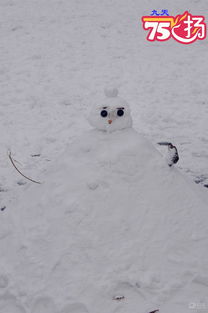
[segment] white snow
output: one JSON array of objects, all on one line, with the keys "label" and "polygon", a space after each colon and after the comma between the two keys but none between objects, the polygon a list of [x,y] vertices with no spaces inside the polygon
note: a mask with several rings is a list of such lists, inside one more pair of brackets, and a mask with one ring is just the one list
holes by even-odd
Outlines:
[{"label": "white snow", "polygon": [[[9,269],[10,280],[15,285],[13,289],[18,295],[18,300],[31,312],[60,312],[65,305],[72,305],[71,312],[82,312],[84,309],[73,309],[74,303],[78,303],[92,313],[101,312],[130,312],[139,307],[142,313],[159,307],[162,312],[166,312],[166,307],[170,305],[169,313],[175,312],[177,307],[183,312],[189,312],[188,304],[194,298],[199,302],[207,293],[206,279],[201,279],[207,272],[207,218],[206,191],[187,179],[175,168],[170,168],[167,162],[153,146],[131,128],[110,132],[95,130],[87,132],[70,144],[42,175],[43,185],[23,186],[24,192],[18,195],[10,204],[10,209],[5,212],[2,244],[1,249],[4,256],[2,260],[3,267]],[[118,303],[113,297],[125,297]],[[10,286],[2,287],[10,292]],[[51,301],[58,307],[56,311]]]},{"label": "white snow", "polygon": [[106,87],[104,90],[105,95],[108,97],[117,97],[118,95],[118,89],[116,88],[111,88],[113,87],[109,88],[111,87]]},{"label": "white snow", "polygon": [[[157,1],[91,0],[44,0],[1,0],[0,7],[1,16],[0,29],[1,38],[0,69],[1,93],[0,118],[1,143],[0,160],[0,208],[6,207],[0,215],[0,313],[75,313],[138,312],[145,313],[160,308],[160,312],[181,313],[208,307],[207,292],[208,285],[207,252],[207,190],[191,182],[194,178],[207,183],[207,153],[208,149],[207,130],[207,39],[185,47],[172,40],[162,43],[148,43],[145,38],[147,34],[142,28],[141,17],[150,13],[154,9],[168,9],[171,16],[190,10],[192,14],[207,15],[206,1]],[[115,86],[131,106],[134,128],[155,144],[159,141],[170,141],[178,147],[180,159],[179,165],[170,169],[165,160],[149,143],[131,129],[109,134],[90,131],[86,118],[92,105],[99,104],[105,85]],[[28,176],[41,181],[42,185],[35,185],[24,179],[12,167],[7,154],[10,149],[17,166]],[[120,300],[112,299],[125,296]]]}]

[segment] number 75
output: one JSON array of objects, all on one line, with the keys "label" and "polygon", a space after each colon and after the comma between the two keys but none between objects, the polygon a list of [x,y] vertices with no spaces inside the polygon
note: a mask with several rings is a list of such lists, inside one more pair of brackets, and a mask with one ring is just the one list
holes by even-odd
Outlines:
[{"label": "number 75", "polygon": [[[170,28],[170,22],[151,22],[145,21],[147,22],[144,22],[143,26],[145,30],[150,29],[151,29],[147,37],[147,40],[152,41],[157,40],[162,41],[167,40],[169,39],[171,35]],[[159,35],[160,34],[162,35]]]}]

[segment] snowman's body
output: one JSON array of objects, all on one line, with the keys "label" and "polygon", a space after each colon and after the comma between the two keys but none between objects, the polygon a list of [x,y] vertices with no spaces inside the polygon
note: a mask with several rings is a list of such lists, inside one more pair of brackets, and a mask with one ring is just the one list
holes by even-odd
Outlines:
[{"label": "snowman's body", "polygon": [[[27,199],[22,200],[19,221],[16,226],[20,235],[20,246],[24,246],[24,256],[21,267],[18,258],[15,262],[19,282],[23,282],[31,297],[43,292],[59,302],[83,302],[88,309],[88,313],[134,312],[137,306],[137,312],[144,313],[157,308],[152,305],[161,305],[161,312],[184,312],[190,312],[186,301],[192,302],[192,296],[199,297],[207,294],[208,288],[200,283],[200,278],[207,269],[206,252],[207,238],[207,208],[197,187],[184,178],[176,168],[170,168],[154,147],[128,125],[128,127],[113,129],[114,120],[105,130],[91,130],[66,148],[65,152],[45,174],[45,184],[33,187],[27,193]],[[115,296],[124,296],[124,302],[116,302],[111,299]],[[27,281],[28,276],[33,276],[32,282]],[[84,313],[71,309],[70,313]],[[114,112],[121,106],[112,108]],[[176,301],[178,307],[174,307]],[[172,302],[171,307],[167,305]]]}]

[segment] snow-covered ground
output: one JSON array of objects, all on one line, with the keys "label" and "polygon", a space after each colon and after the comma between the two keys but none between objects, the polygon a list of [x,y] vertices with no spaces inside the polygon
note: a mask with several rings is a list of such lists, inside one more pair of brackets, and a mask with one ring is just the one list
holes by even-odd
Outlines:
[{"label": "snow-covered ground", "polygon": [[[85,113],[96,100],[96,96],[103,92],[104,87],[109,84],[119,87],[120,93],[131,104],[135,128],[146,135],[154,143],[163,140],[169,140],[178,146],[180,157],[179,166],[195,179],[199,176],[207,182],[208,171],[207,166],[208,148],[207,129],[208,131],[207,84],[208,71],[207,54],[208,40],[200,41],[187,46],[180,44],[173,40],[161,43],[150,43],[145,39],[147,34],[142,28],[140,19],[144,15],[150,13],[152,9],[167,8],[172,15],[180,14],[188,9],[194,14],[207,14],[206,1],[155,1],[118,0],[110,1],[41,0],[25,1],[1,0],[0,5],[1,18],[0,27],[1,40],[0,45],[1,112],[0,116],[1,144],[0,159],[1,163],[1,188],[8,189],[15,186],[19,178],[13,171],[9,172],[10,165],[7,156],[7,150],[10,148],[16,159],[22,163],[22,169],[36,178],[49,160],[53,160],[56,154],[63,150],[66,143],[81,133],[88,127],[84,117]],[[39,158],[32,158],[30,154],[42,154]]]},{"label": "snow-covered ground", "polygon": [[[168,1],[109,0],[29,0],[0,0],[1,19],[0,24],[0,72],[1,92],[0,115],[1,146],[0,155],[0,206],[7,208],[1,212],[2,223],[7,221],[7,213],[12,218],[10,203],[16,199],[24,199],[27,190],[32,183],[23,179],[12,167],[7,154],[10,149],[20,169],[27,175],[35,179],[43,178],[45,171],[51,163],[55,162],[69,144],[90,128],[85,118],[92,104],[99,100],[105,86],[109,85],[118,87],[121,95],[128,101],[131,107],[135,129],[146,136],[155,146],[158,141],[169,140],[178,147],[180,158],[178,166],[192,180],[203,180],[203,184],[208,183],[208,169],[207,165],[208,155],[208,110],[207,93],[208,69],[207,56],[208,40],[200,41],[186,46],[171,40],[161,43],[146,41],[146,32],[142,29],[141,17],[148,14],[154,9],[168,9],[171,15],[181,14],[188,9],[194,14],[208,16],[207,1],[194,0]],[[17,299],[21,297],[22,303],[27,302],[24,292],[10,284],[10,289],[19,290],[19,295],[12,293],[0,294],[0,304],[4,305],[4,313],[23,313],[24,309],[18,309]],[[55,306],[48,300],[44,298],[32,306],[35,313],[55,313],[55,309],[49,308],[44,312],[39,309],[45,301],[46,307]],[[9,265],[0,274],[0,292],[4,292],[9,274],[4,276],[10,270]],[[88,312],[81,304],[71,305],[64,312]],[[8,248],[3,238],[12,232],[12,224],[1,231],[1,244]],[[19,211],[22,203],[18,202],[17,207]],[[0,259],[4,260],[3,252]],[[161,147],[160,152],[166,152]],[[205,298],[203,303],[208,302]],[[47,176],[43,179],[47,181]]]}]

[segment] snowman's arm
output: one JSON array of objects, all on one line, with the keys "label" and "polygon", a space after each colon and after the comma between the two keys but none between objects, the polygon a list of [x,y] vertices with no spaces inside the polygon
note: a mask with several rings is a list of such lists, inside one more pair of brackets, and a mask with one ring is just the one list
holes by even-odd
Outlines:
[{"label": "snowman's arm", "polygon": [[174,146],[172,145],[168,147],[168,155],[167,153],[168,164],[170,167],[175,164],[179,161],[179,156],[177,148]]},{"label": "snowman's arm", "polygon": [[172,143],[164,141],[165,142],[159,142],[158,144],[163,146],[167,146],[168,147],[167,158],[166,156],[168,163],[168,164],[170,167],[174,164],[176,164],[179,160],[179,156],[177,148]]}]

